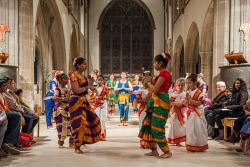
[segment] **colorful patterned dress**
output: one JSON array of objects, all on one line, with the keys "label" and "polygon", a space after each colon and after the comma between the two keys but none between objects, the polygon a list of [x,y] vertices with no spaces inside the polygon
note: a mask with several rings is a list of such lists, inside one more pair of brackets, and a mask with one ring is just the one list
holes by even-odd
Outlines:
[{"label": "colorful patterned dress", "polygon": [[[123,123],[127,122],[128,120],[129,104],[129,91],[124,89],[122,89],[118,91],[118,105],[120,113],[120,122]],[[127,81],[124,83],[123,83],[119,81],[118,86],[118,88],[129,88],[129,82]]]},{"label": "colorful patterned dress", "polygon": [[[55,101],[54,116],[56,127],[58,134],[58,143],[60,146],[64,144],[64,140],[65,140],[67,136],[70,136],[70,145],[72,144],[74,139],[72,135],[72,133],[70,121],[69,105],[67,101]],[[70,92],[69,91],[67,88],[63,88],[59,86],[56,90],[57,91],[57,95],[55,96],[62,98],[66,98],[68,97]]]},{"label": "colorful patterned dress", "polygon": [[[136,95],[136,99],[138,106],[139,123],[139,131],[142,127],[144,118],[145,118],[147,113],[145,112],[146,106],[151,96],[151,94],[148,90],[148,89],[142,87],[141,89],[140,87]],[[148,142],[141,139],[140,142],[140,147],[145,149],[149,148],[149,144]]]},{"label": "colorful patterned dress", "polygon": [[204,107],[208,107],[212,104],[212,100],[209,98],[208,93],[208,85],[206,83],[202,83],[199,87],[199,89],[203,92],[204,96],[203,105]]},{"label": "colorful patterned dress", "polygon": [[164,153],[168,152],[169,148],[165,134],[165,125],[168,118],[169,111],[170,107],[170,101],[168,91],[171,86],[171,77],[170,73],[166,70],[160,72],[160,73],[157,77],[155,83],[159,77],[164,77],[165,81],[158,91],[158,93],[153,93],[147,105],[146,116],[143,121],[143,124],[139,134],[139,137],[143,140],[149,142],[152,150],[156,149],[158,148],[154,148],[153,143],[156,143]]},{"label": "colorful patterned dress", "polygon": [[[82,144],[92,144],[98,142],[100,139],[99,135],[100,137],[101,129],[100,120],[91,107],[86,97],[87,93],[87,90],[86,92],[80,93],[73,92],[73,94],[70,100],[69,107],[71,121],[71,125],[73,130],[73,134],[75,141],[75,147],[79,149]],[[88,86],[88,82],[86,77],[80,75],[75,72],[71,74],[70,79],[71,83],[76,82],[79,84],[79,87],[86,87]]]},{"label": "colorful patterned dress", "polygon": [[114,88],[115,86],[115,82],[110,80],[108,80],[106,84],[107,85],[109,89],[108,100],[108,112],[111,114],[115,112],[115,104],[117,103],[117,99]]},{"label": "colorful patterned dress", "polygon": [[138,113],[137,103],[135,99],[136,99],[136,95],[140,87],[141,83],[140,81],[134,81],[132,85],[133,89],[133,91],[131,97],[131,102],[133,106],[133,110],[135,114]]}]

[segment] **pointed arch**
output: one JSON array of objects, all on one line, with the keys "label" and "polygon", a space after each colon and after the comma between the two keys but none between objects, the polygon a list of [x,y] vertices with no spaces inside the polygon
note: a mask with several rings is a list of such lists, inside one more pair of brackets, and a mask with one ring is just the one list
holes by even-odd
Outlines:
[{"label": "pointed arch", "polygon": [[199,46],[199,32],[197,24],[194,22],[193,21],[189,29],[186,42],[185,55],[185,59],[184,57],[185,63],[185,71],[188,73],[199,73],[200,71],[200,63]]},{"label": "pointed arch", "polygon": [[44,59],[43,63],[47,64],[46,60],[50,60],[49,59],[50,56],[53,61],[51,65],[53,67],[48,67],[46,68],[53,69],[66,70],[66,54],[65,39],[63,30],[63,26],[60,13],[58,7],[56,3],[56,1],[44,0],[39,2],[36,18],[36,23],[37,37],[42,39],[40,40],[44,41],[42,46]]},{"label": "pointed arch", "polygon": [[184,77],[185,75],[184,57],[184,44],[182,36],[179,35],[175,43],[174,54],[175,66],[174,64],[175,72],[175,79],[177,79],[181,77]]},{"label": "pointed arch", "polygon": [[71,38],[70,45],[70,53],[69,57],[70,55],[69,62],[69,71],[73,70],[72,60],[76,57],[79,57],[80,55],[79,46],[79,42],[77,34],[77,30],[76,26],[73,25]]},{"label": "pointed arch", "polygon": [[120,73],[121,71],[125,71],[131,73],[136,73],[141,72],[142,69],[148,68],[148,70],[152,70],[151,68],[151,64],[153,56],[154,31],[155,25],[153,18],[148,8],[139,0],[112,0],[103,11],[101,16],[99,20],[98,27],[100,34],[100,54],[101,64],[100,64],[102,73],[106,74],[111,72],[116,73]]},{"label": "pointed arch", "polygon": [[[145,11],[146,12],[148,17],[150,20],[151,25],[154,29],[156,28],[154,19],[152,14],[146,4],[140,0],[132,0],[134,1],[140,5]],[[109,3],[102,12],[98,22],[98,26],[97,29],[101,29],[100,28],[103,22],[104,18],[106,14],[115,3],[118,3],[116,2],[121,0],[113,0],[110,2]]]}]

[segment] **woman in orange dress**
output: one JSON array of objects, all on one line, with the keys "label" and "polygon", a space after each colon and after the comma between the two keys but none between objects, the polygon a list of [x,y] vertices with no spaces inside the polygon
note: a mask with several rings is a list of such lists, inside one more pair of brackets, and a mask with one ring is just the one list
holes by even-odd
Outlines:
[{"label": "woman in orange dress", "polygon": [[81,145],[86,144],[92,144],[97,142],[100,140],[99,135],[100,137],[101,129],[100,120],[91,107],[86,97],[89,88],[93,87],[93,82],[84,76],[83,73],[87,68],[87,65],[84,58],[80,57],[74,59],[73,63],[74,67],[75,65],[76,71],[71,74],[70,78],[73,94],[70,100],[69,107],[71,120],[71,124],[75,141],[75,152],[78,153],[82,153],[84,152],[80,149]]}]

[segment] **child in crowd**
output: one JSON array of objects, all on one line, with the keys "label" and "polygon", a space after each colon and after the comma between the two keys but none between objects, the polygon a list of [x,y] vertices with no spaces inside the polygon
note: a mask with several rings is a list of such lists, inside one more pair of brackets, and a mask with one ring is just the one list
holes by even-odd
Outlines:
[{"label": "child in crowd", "polygon": [[108,88],[109,87],[105,86],[105,80],[103,76],[101,75],[100,74],[97,78],[97,86],[96,88],[97,92],[94,104],[95,112],[99,118],[101,123],[101,131],[100,138],[102,141],[106,141],[106,126],[107,110],[108,110],[107,105],[106,99],[107,99],[108,92]]},{"label": "child in crowd", "polygon": [[131,102],[133,106],[133,108],[134,114],[138,114],[137,100],[136,102],[135,98],[136,100],[136,95],[140,87],[142,87],[142,84],[140,80],[138,79],[140,79],[138,74],[135,74],[134,78],[134,82],[133,80],[132,85],[133,89],[131,97]]},{"label": "child in crowd", "polygon": [[57,80],[59,81],[59,85],[55,90],[54,98],[55,102],[54,113],[54,118],[56,123],[56,127],[58,134],[58,141],[59,147],[63,147],[64,143],[65,140],[67,136],[70,136],[69,143],[69,147],[73,147],[74,145],[74,138],[72,134],[70,119],[69,107],[70,93],[70,92],[67,87],[68,81],[69,80],[68,76],[64,73],[61,74],[57,76]]},{"label": "child in crowd", "polygon": [[204,95],[201,90],[197,88],[197,75],[195,74],[191,74],[191,75],[187,77],[187,82],[186,80],[188,90],[190,91],[186,94],[187,105],[188,103],[187,119],[186,128],[187,126],[186,133],[186,148],[188,151],[195,152],[200,152],[205,150],[208,149],[208,144],[207,125],[206,120],[204,114],[204,108],[202,103],[204,99]]},{"label": "child in crowd", "polygon": [[[148,88],[147,83],[143,83],[143,86],[139,88],[139,89],[136,95],[136,100],[135,98],[137,105],[138,109],[139,121],[139,129],[143,128],[142,127],[143,121],[146,115],[145,109],[146,111],[146,106],[151,96],[151,93]],[[149,144],[148,142],[141,139],[140,142],[140,143],[141,148],[145,148],[143,149],[149,148]],[[147,77],[152,79],[151,80],[153,79],[149,76]],[[151,79],[146,79],[149,80]]]},{"label": "child in crowd", "polygon": [[185,117],[184,115],[186,111],[186,106],[184,105],[186,96],[186,92],[184,92],[185,84],[185,78],[181,78],[176,81],[176,92],[174,92],[170,95],[171,109],[172,113],[171,118],[171,123],[168,138],[168,142],[171,144],[175,144],[180,147],[180,143],[186,141],[186,136]]}]

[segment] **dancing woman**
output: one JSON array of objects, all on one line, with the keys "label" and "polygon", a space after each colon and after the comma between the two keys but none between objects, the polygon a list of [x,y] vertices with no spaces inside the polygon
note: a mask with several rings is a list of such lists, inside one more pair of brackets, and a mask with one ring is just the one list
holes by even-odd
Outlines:
[{"label": "dancing woman", "polygon": [[163,53],[162,54],[156,55],[154,59],[154,66],[155,70],[159,71],[160,73],[155,79],[155,83],[153,86],[150,81],[148,84],[149,88],[153,93],[147,105],[146,116],[143,121],[143,124],[139,134],[139,137],[143,140],[149,142],[150,146],[151,152],[144,155],[151,156],[159,156],[157,149],[157,144],[163,153],[159,158],[171,158],[172,154],[169,149],[165,134],[165,126],[168,116],[170,107],[169,103],[170,103],[168,91],[171,86],[171,76],[168,70],[166,69],[167,65],[171,58],[169,54]]},{"label": "dancing woman", "polygon": [[80,57],[74,59],[73,63],[74,67],[75,65],[76,71],[71,74],[70,79],[72,87],[73,94],[70,100],[69,107],[71,119],[71,124],[75,141],[75,152],[78,153],[82,153],[84,152],[80,149],[81,145],[86,144],[92,144],[97,142],[101,139],[99,137],[101,132],[101,128],[100,121],[98,117],[90,106],[86,97],[88,91],[88,87],[92,87],[93,89],[93,83],[84,76],[83,73],[87,68],[87,65],[84,58]]}]

